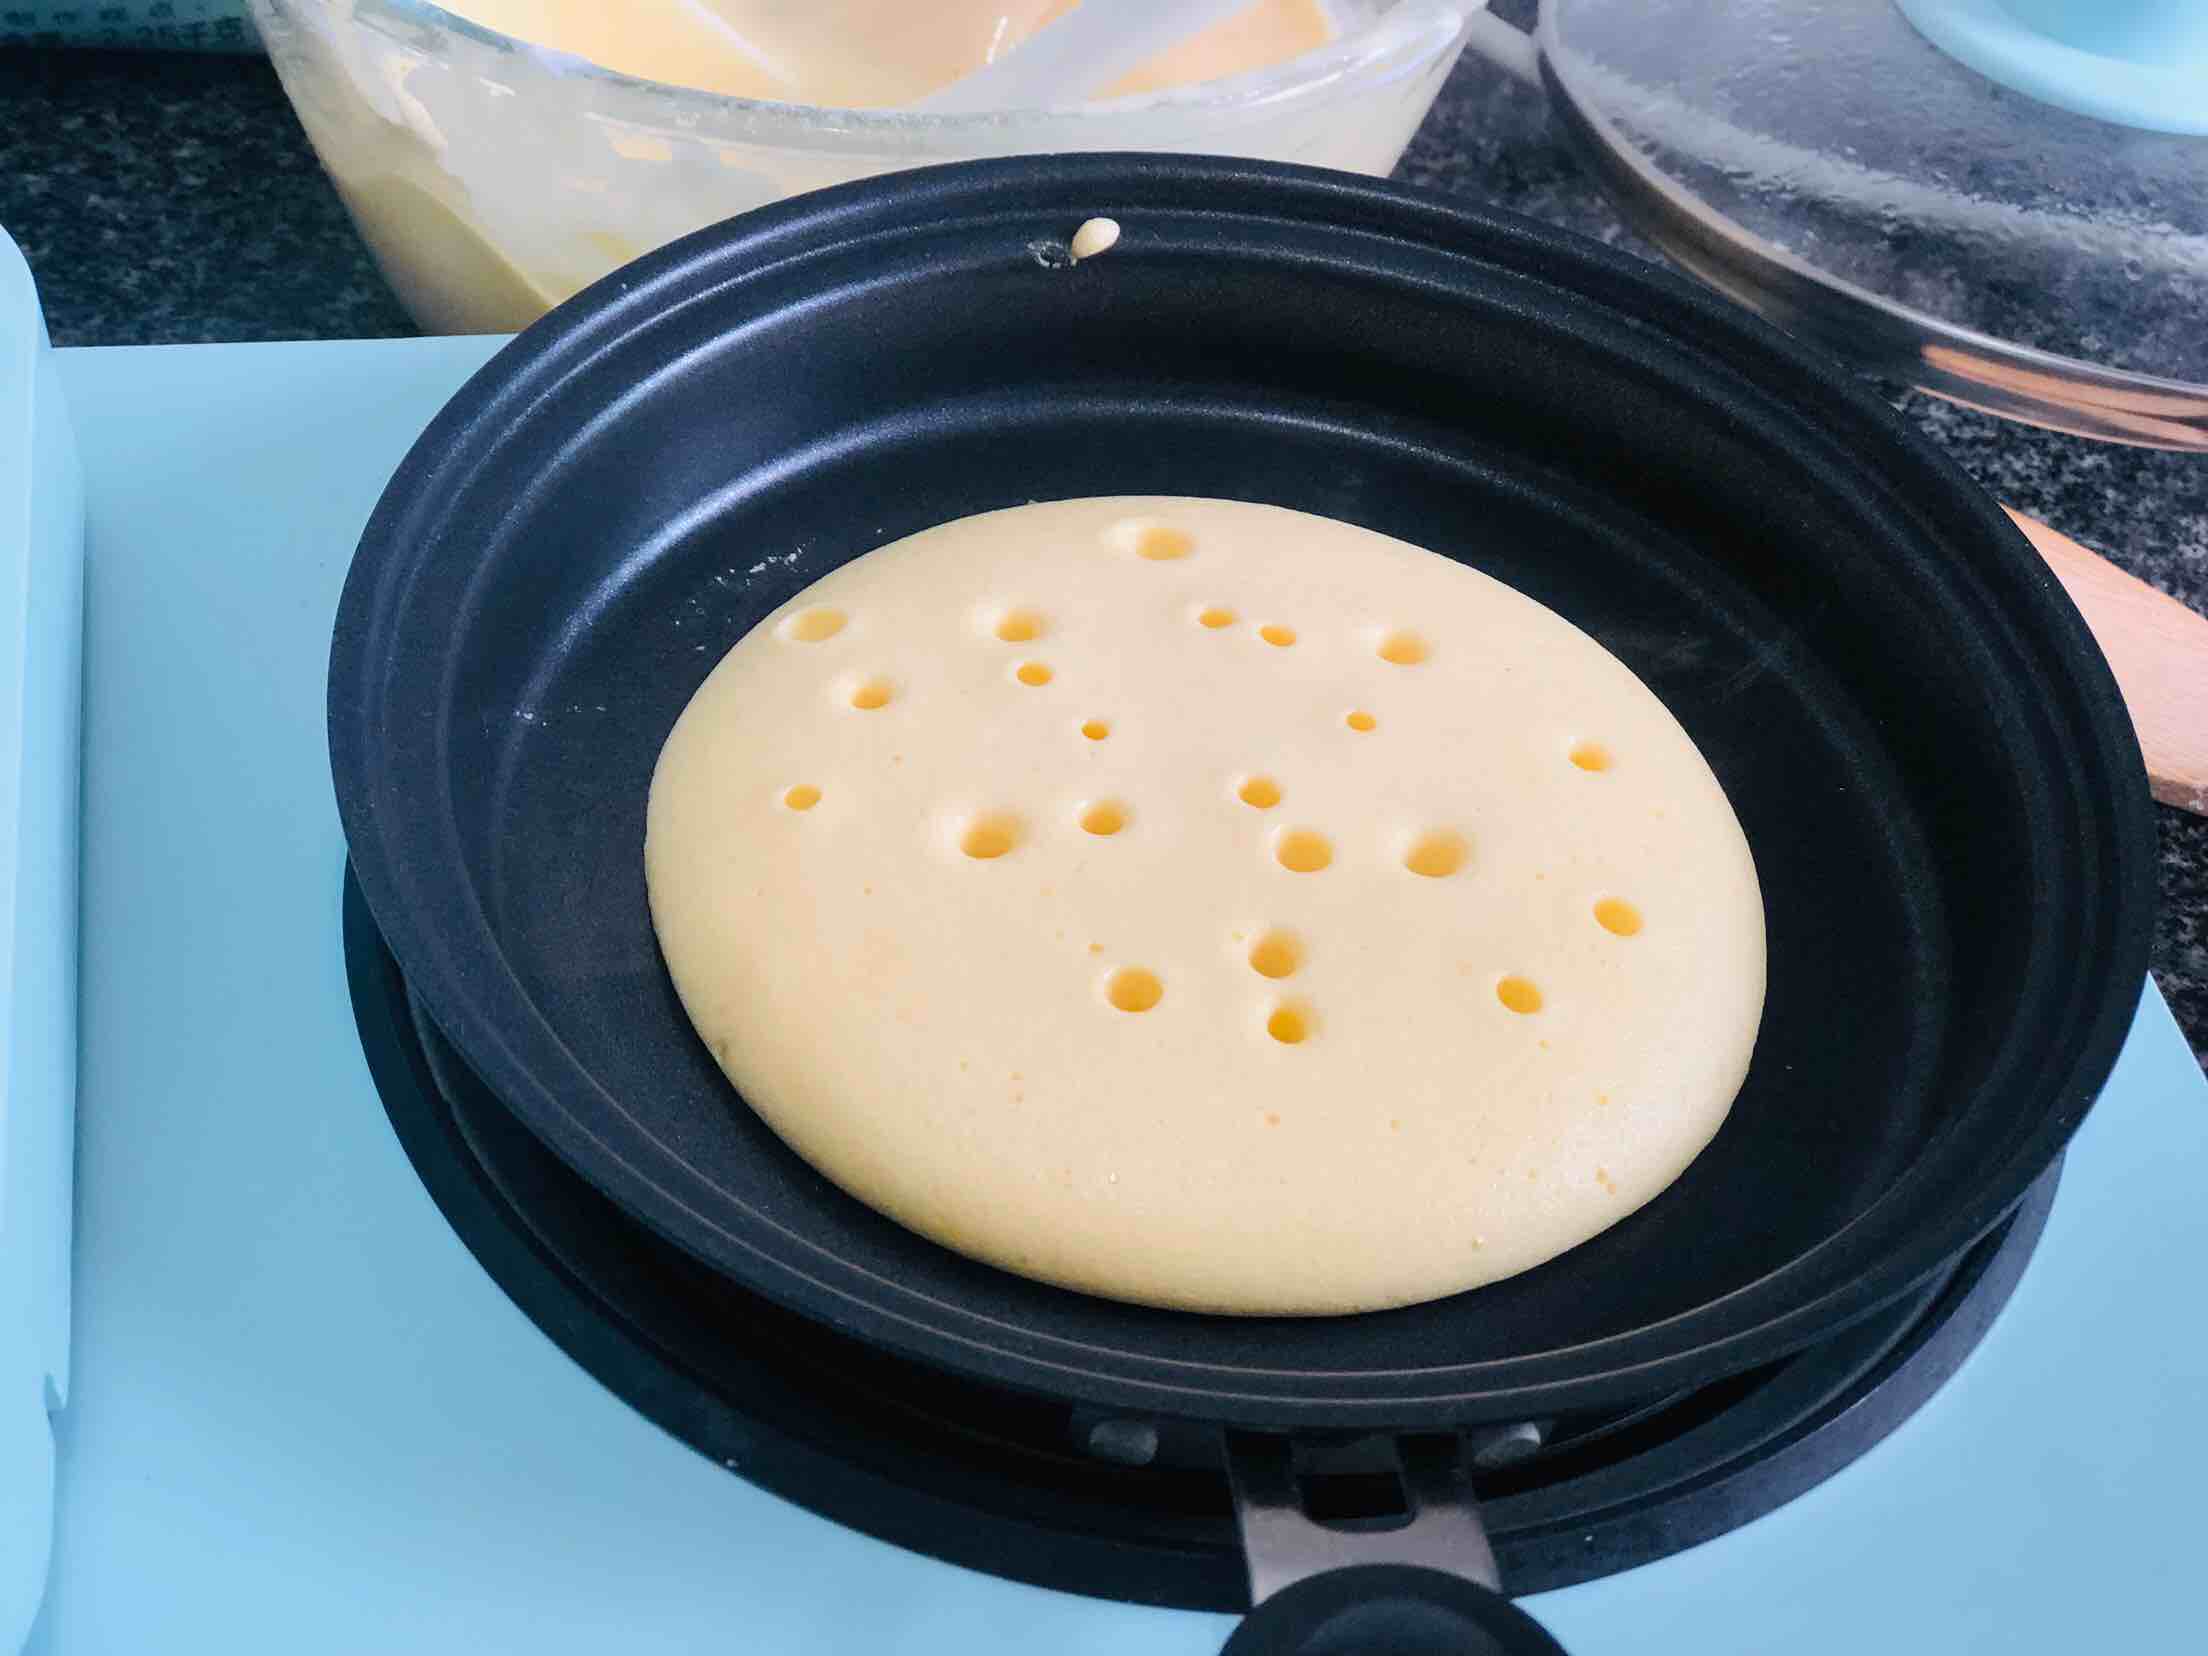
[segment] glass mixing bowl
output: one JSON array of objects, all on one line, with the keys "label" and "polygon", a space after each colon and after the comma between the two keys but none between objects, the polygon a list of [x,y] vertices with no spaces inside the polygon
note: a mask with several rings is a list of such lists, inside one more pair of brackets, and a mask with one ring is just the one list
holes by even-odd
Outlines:
[{"label": "glass mixing bowl", "polygon": [[1334,0],[1337,39],[1284,65],[1182,88],[1058,109],[951,115],[818,107],[739,98],[635,79],[473,24],[422,0],[252,0],[252,10],[286,91],[316,151],[393,288],[423,329],[448,333],[516,330],[610,270],[686,232],[795,193],[899,168],[991,155],[1082,150],[1154,150],[1266,157],[1380,175],[1397,161],[1462,47],[1467,20],[1485,0]]}]

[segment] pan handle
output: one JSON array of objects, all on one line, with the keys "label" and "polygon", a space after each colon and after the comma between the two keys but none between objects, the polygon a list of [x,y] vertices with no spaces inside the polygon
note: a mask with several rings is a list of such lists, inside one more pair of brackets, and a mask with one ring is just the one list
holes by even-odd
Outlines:
[{"label": "pan handle", "polygon": [[1250,1577],[1253,1608],[1221,1656],[1342,1656],[1373,1651],[1395,1656],[1565,1656],[1561,1646],[1533,1618],[1506,1599],[1454,1437],[1398,1439],[1391,1445],[1408,1519],[1388,1529],[1344,1529],[1321,1523],[1306,1512],[1290,1439],[1264,1434],[1229,1432],[1227,1458]]},{"label": "pan handle", "polygon": [[1312,1575],[1253,1609],[1223,1649],[1222,1656],[1567,1656],[1563,1649],[1539,1623],[1498,1592],[1467,1579],[1420,1566],[1359,1565]]}]

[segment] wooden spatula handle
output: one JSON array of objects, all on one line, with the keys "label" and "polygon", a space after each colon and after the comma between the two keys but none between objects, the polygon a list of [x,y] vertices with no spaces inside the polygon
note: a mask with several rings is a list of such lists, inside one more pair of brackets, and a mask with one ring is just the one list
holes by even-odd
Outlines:
[{"label": "wooden spatula handle", "polygon": [[2051,527],[2011,509],[2010,514],[2055,573],[2082,614],[2111,665],[2126,702],[2143,752],[2154,797],[2166,804],[2208,816],[2208,619],[2131,575]]}]

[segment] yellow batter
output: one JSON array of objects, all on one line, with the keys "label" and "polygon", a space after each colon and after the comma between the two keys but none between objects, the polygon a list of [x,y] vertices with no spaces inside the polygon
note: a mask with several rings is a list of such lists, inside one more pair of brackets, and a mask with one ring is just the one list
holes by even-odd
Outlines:
[{"label": "yellow batter", "polygon": [[[1000,57],[1081,0],[623,0],[445,0],[448,10],[515,38],[562,50],[625,74],[729,95],[843,107],[890,107],[915,100]],[[1167,51],[1103,93],[1117,95],[1198,82],[1278,64],[1326,42],[1334,33],[1318,0],[1254,0],[1250,7]]]},{"label": "yellow batter", "polygon": [[1335,1314],[1425,1300],[1525,1270],[1596,1234],[1664,1189],[1718,1130],[1747,1068],[1764,994],[1763,912],[1749,848],[1719,786],[1685,732],[1627,668],[1553,612],[1458,564],[1366,530],[1277,508],[1216,500],[1111,498],[1035,505],[950,523],[855,559],[744,637],[711,674],[670,734],[652,783],[645,854],[655,927],[688,1013],[749,1105],[843,1188],[939,1242],[1011,1270],[1117,1299],[1232,1313]]}]

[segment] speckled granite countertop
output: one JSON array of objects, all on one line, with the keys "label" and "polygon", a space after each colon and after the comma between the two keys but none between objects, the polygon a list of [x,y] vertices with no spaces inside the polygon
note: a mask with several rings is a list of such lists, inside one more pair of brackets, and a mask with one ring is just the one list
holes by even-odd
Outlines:
[{"label": "speckled granite countertop", "polygon": [[[267,65],[254,58],[0,50],[0,218],[29,258],[58,344],[105,344],[400,336],[415,331],[378,277],[309,150]],[[2114,447],[2011,426],[1914,393],[1896,393],[1897,403],[1991,492],[2105,552],[2134,573],[2208,612],[2208,459]],[[1547,219],[1645,254],[1551,132],[1538,98],[1471,62],[1455,75],[1401,169],[1407,179]],[[2197,1052],[2208,1062],[2208,820],[2161,811],[2161,901],[2153,968]]]}]

